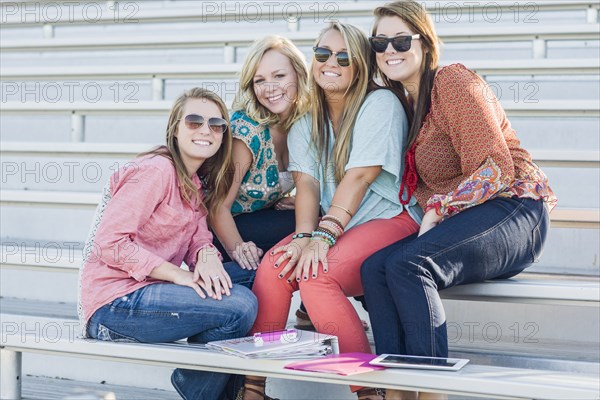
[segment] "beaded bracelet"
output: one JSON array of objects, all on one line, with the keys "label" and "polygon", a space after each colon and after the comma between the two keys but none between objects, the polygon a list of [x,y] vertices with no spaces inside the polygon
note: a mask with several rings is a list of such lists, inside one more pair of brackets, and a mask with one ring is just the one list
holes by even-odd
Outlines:
[{"label": "beaded bracelet", "polygon": [[327,233],[319,231],[313,231],[311,240],[322,240],[326,242],[332,247],[335,245],[336,241],[335,237]]},{"label": "beaded bracelet", "polygon": [[324,227],[319,226],[315,231],[320,232],[326,233],[332,236],[333,238],[337,240],[339,236],[334,231]]},{"label": "beaded bracelet", "polygon": [[312,234],[310,233],[297,233],[292,236],[292,239],[307,238],[311,238],[312,236]]},{"label": "beaded bracelet", "polygon": [[338,224],[343,230],[343,228],[344,226],[342,222],[338,217],[328,214],[324,215],[321,220],[326,221],[331,221]]},{"label": "beaded bracelet", "polygon": [[325,227],[331,229],[332,229],[336,232],[338,239],[344,232],[344,230],[336,223],[332,221],[322,221],[319,223],[319,227]]},{"label": "beaded bracelet", "polygon": [[313,235],[313,237],[309,240],[314,241],[322,241],[328,244],[330,246],[328,247],[333,247],[335,245],[335,241],[333,241],[327,237],[318,235]]}]

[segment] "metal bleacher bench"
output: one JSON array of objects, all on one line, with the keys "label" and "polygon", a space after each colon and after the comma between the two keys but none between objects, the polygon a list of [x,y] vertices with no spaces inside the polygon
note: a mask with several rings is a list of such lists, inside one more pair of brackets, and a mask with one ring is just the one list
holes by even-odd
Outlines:
[{"label": "metal bleacher bench", "polygon": [[[163,100],[165,91],[165,79],[235,79],[239,73],[242,64],[208,64],[204,65],[186,64],[182,65],[142,65],[120,66],[81,66],[0,68],[0,78],[4,80],[6,94],[10,93],[11,86],[23,81],[64,80],[78,79],[83,80],[109,80],[144,79],[151,80],[153,88],[153,100]],[[503,60],[470,60],[462,63],[484,77],[491,75],[596,75],[600,74],[600,61],[594,58],[582,59],[543,59]],[[445,61],[445,65],[453,64],[453,61]]]},{"label": "metal bleacher bench", "polygon": [[[37,303],[23,312],[23,302],[16,301],[21,306],[21,312],[12,314],[4,306],[2,312],[2,339],[0,343],[2,354],[2,398],[20,399],[21,354],[30,352],[164,366],[242,374],[248,374],[296,380],[340,384],[349,384],[398,389],[438,392],[459,395],[483,396],[489,398],[578,399],[597,399],[600,394],[598,377],[585,374],[529,369],[498,367],[470,364],[457,373],[388,370],[350,376],[311,373],[284,369],[285,360],[247,360],[232,356],[210,352],[200,347],[184,343],[166,344],[138,344],[110,343],[77,338],[77,323],[74,318],[64,319],[64,313],[74,314],[75,304],[61,304],[62,316],[40,317],[37,313],[41,307]],[[559,279],[537,274],[523,274],[516,278],[454,287],[440,292],[444,299],[586,306],[596,307],[600,306],[600,287],[595,279]],[[11,269],[17,268],[77,273],[81,258],[60,257],[49,262],[43,257],[32,256],[34,252],[5,246],[2,252],[2,268]]]},{"label": "metal bleacher bench", "polygon": [[[236,48],[248,46],[257,39],[261,38],[265,35],[260,32],[246,33],[224,33],[217,36],[207,35],[179,35],[108,37],[89,38],[85,37],[78,37],[39,39],[12,39],[0,40],[0,44],[3,52],[32,52],[118,50],[170,48],[224,48],[224,63],[236,63]],[[532,41],[534,58],[546,58],[547,40],[598,40],[600,27],[597,23],[573,25],[547,25],[528,24],[524,26],[515,26],[508,30],[504,27],[467,28],[447,27],[441,27],[438,31],[441,40],[446,43],[457,42],[499,42]],[[288,32],[283,34],[299,46],[306,46],[313,45],[316,37],[316,32]]]},{"label": "metal bleacher bench", "polygon": [[[371,17],[374,7],[384,1],[374,2],[370,1],[326,2],[320,4],[311,2],[295,3],[291,6],[283,2],[274,2],[267,6],[241,6],[225,7],[215,3],[192,9],[163,8],[155,9],[144,9],[143,4],[124,3],[122,12],[116,15],[115,10],[120,5],[114,0],[104,1],[106,9],[113,11],[101,13],[93,19],[82,15],[64,15],[47,20],[21,18],[20,7],[27,3],[23,1],[5,1],[5,18],[3,22],[5,28],[30,26],[44,26],[44,37],[54,37],[54,27],[66,25],[87,25],[92,20],[94,24],[138,23],[170,23],[224,21],[239,21],[242,12],[246,20],[255,22],[275,17],[284,18],[288,21],[288,30],[297,31],[303,18],[324,18]],[[445,5],[437,1],[420,1],[432,14],[452,11],[463,14],[492,10],[504,13],[514,13],[517,6],[523,14],[550,11],[585,11],[587,23],[598,23],[598,3],[590,0],[562,2],[544,0],[519,5],[512,2],[485,3],[481,2],[453,2]],[[77,3],[85,6],[90,0],[81,0]],[[97,7],[102,4],[96,1]],[[50,2],[45,0],[37,3]]]},{"label": "metal bleacher bench", "polygon": [[[143,344],[113,343],[75,338],[75,322],[63,322],[63,327],[54,319],[42,319],[13,318],[3,331],[1,346],[2,358],[2,398],[20,400],[21,353],[28,352],[107,360],[229,373],[246,374],[303,381],[388,388],[434,392],[441,392],[458,395],[483,396],[487,398],[570,399],[598,399],[598,378],[593,376],[552,371],[495,367],[469,364],[458,372],[439,372],[412,370],[386,370],[348,376],[290,370],[283,367],[290,360],[255,360],[206,351],[200,347],[182,343],[160,344]],[[27,333],[36,322],[45,327],[51,324],[55,329],[47,329],[48,335],[45,339]]]}]

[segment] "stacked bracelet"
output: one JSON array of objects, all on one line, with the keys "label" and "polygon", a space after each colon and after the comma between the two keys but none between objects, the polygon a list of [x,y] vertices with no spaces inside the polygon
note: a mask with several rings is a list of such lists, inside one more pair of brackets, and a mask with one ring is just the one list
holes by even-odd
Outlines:
[{"label": "stacked bracelet", "polygon": [[297,233],[292,236],[292,239],[307,238],[312,238],[312,233]]},{"label": "stacked bracelet", "polygon": [[328,214],[324,216],[323,216],[321,220],[324,221],[331,221],[335,223],[341,227],[343,230],[343,224],[341,220],[337,217],[333,215]]},{"label": "stacked bracelet", "polygon": [[320,240],[325,242],[331,247],[335,245],[340,236],[344,233],[344,229],[342,223],[340,219],[332,215],[327,215],[323,216],[320,222],[318,227],[312,232],[312,236],[311,240]]},{"label": "stacked bracelet", "polygon": [[326,232],[322,231],[317,228],[317,230],[313,231],[311,240],[320,240],[326,242],[330,247],[334,246],[336,242],[336,238],[332,235]]},{"label": "stacked bracelet", "polygon": [[344,232],[343,228],[338,224],[332,221],[326,220],[322,220],[319,225],[321,227],[325,228],[329,230],[333,230],[333,233],[339,238]]}]

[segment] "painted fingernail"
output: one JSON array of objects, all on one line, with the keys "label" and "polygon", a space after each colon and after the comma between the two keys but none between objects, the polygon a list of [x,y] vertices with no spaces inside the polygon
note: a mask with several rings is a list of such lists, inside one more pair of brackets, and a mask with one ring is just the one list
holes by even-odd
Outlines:
[{"label": "painted fingernail", "polygon": [[316,278],[316,274],[313,274],[312,277],[315,278]]},{"label": "painted fingernail", "polygon": [[300,278],[296,278],[296,281],[299,282],[300,282],[301,279]]},{"label": "painted fingernail", "polygon": [[329,271],[326,269],[324,269],[324,272],[327,273]]},{"label": "painted fingernail", "polygon": [[278,264],[274,264],[274,266],[276,269],[279,265]]},{"label": "painted fingernail", "polygon": [[271,251],[270,254],[273,255],[274,255],[274,251]]},{"label": "painted fingernail", "polygon": [[278,276],[280,279],[283,278],[283,274],[279,274]]},{"label": "painted fingernail", "polygon": [[291,283],[291,279],[287,279],[287,283]]}]

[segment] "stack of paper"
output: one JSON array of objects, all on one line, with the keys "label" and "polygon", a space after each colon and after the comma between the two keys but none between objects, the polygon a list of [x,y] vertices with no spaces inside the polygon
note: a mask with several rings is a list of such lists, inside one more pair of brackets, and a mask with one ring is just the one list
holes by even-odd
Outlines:
[{"label": "stack of paper", "polygon": [[261,333],[252,336],[235,339],[209,342],[205,345],[209,349],[224,352],[245,358],[276,359],[310,358],[339,353],[338,340],[336,336],[323,334],[315,332],[299,330],[287,330],[284,331]]}]

